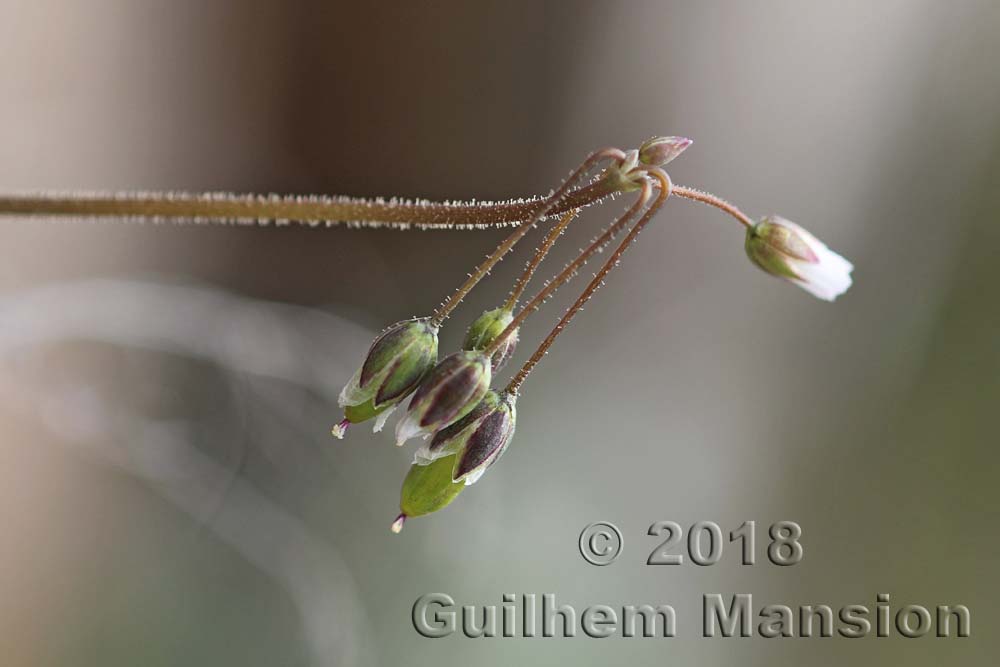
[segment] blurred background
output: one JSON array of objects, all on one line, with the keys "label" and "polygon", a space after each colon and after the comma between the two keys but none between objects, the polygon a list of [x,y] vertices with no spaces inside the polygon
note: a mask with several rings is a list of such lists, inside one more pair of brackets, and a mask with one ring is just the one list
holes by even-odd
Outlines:
[{"label": "blurred background", "polygon": [[[431,310],[506,233],[152,225],[4,219],[0,225],[0,646],[5,665],[602,665],[625,658],[640,664],[994,664],[997,624],[997,403],[1000,396],[1000,76],[1000,6],[993,1],[538,2],[350,3],[301,1],[3,0],[0,4],[0,189],[170,189],[496,199],[546,192],[591,150],[606,145],[633,147],[652,134],[689,135],[696,143],[669,168],[675,182],[712,190],[753,214],[778,213],[805,226],[855,263],[855,287],[832,306],[759,272],[744,258],[742,230],[717,210],[672,201],[523,387],[516,440],[502,461],[446,510],[389,534],[411,452],[362,426],[341,443],[330,438],[338,394],[382,325]],[[449,593],[461,604],[500,604],[503,592],[550,593],[573,605],[671,603],[679,612],[677,639],[423,639],[410,625],[413,600],[430,591]],[[867,605],[886,592],[894,604],[966,604],[972,611],[971,639],[700,639],[701,595],[752,592],[756,603]],[[712,520],[727,531],[755,519],[760,549],[770,522],[793,519],[803,526],[804,559],[796,567],[741,566],[733,548],[713,567],[646,567],[651,522]],[[457,348],[468,321],[498,304],[540,234],[536,233],[465,302],[443,331],[442,352]],[[610,567],[590,567],[576,551],[580,529],[597,520],[613,520],[625,534],[625,553]],[[524,327],[518,361],[526,358],[598,266],[594,264]],[[582,216],[542,269],[549,276],[623,206],[617,201]]]}]

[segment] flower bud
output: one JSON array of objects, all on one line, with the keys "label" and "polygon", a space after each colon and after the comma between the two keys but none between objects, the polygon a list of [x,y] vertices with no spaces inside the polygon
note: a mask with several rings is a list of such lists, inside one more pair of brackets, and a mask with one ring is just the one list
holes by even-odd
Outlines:
[{"label": "flower bud", "polygon": [[447,356],[429,372],[411,399],[406,416],[396,425],[396,445],[401,445],[408,439],[418,435],[430,435],[446,427],[469,413],[482,399],[488,390],[491,382],[491,361],[482,351],[460,351]]},{"label": "flower bud", "polygon": [[465,484],[452,482],[452,473],[455,463],[455,456],[451,455],[437,460],[427,465],[413,464],[403,482],[400,499],[400,513],[391,526],[392,532],[399,533],[407,518],[425,515],[435,512],[450,504],[464,488]]},{"label": "flower bud", "polygon": [[797,224],[776,216],[768,216],[763,218],[747,232],[745,250],[751,261],[768,273],[788,280],[798,285],[820,299],[832,301],[847,290],[852,284],[851,274],[853,265]]},{"label": "flower bud", "polygon": [[380,430],[393,408],[415,390],[437,361],[438,329],[426,318],[403,321],[391,326],[374,341],[362,365],[340,394],[339,403],[345,410],[345,420],[333,430],[334,435],[341,438],[349,423],[360,423],[378,415],[375,430]]},{"label": "flower bud", "polygon": [[[468,329],[462,346],[464,350],[482,350],[489,346],[506,328],[513,319],[512,311],[502,308],[498,308],[483,313]],[[493,374],[499,372],[513,354],[517,344],[520,330],[515,329],[504,341],[492,355],[491,360]]]},{"label": "flower bud", "polygon": [[672,136],[668,137],[655,137],[648,140],[639,147],[639,162],[647,166],[662,167],[677,157],[694,142],[690,139],[682,137]]},{"label": "flower bud", "polygon": [[453,454],[457,455],[452,476],[453,481],[472,485],[495,462],[506,449],[513,437],[516,420],[516,395],[505,392],[501,394],[491,390],[469,414],[436,434],[431,441],[416,452],[414,463],[426,465],[439,459]]}]

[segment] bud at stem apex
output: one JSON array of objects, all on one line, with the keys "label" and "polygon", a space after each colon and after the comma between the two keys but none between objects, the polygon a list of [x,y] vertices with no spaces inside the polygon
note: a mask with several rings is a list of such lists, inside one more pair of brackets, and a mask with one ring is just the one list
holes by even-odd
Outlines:
[{"label": "bud at stem apex", "polygon": [[690,139],[684,137],[671,136],[667,137],[655,137],[648,140],[639,147],[639,162],[647,166],[662,167],[677,157],[694,142]]}]

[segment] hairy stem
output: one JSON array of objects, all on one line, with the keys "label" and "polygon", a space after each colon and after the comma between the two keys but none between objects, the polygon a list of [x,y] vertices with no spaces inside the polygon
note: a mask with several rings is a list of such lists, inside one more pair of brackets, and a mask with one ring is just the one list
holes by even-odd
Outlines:
[{"label": "hairy stem", "polygon": [[496,351],[513,332],[519,328],[530,314],[539,308],[541,304],[563,284],[573,277],[579,269],[591,256],[605,247],[610,240],[635,217],[648,201],[651,194],[651,188],[649,182],[645,181],[636,202],[616,221],[603,233],[599,236],[526,304],[503,331],[484,350],[484,354],[489,357]]},{"label": "hairy stem", "polygon": [[684,198],[705,203],[720,209],[732,216],[747,227],[752,227],[754,224],[750,218],[737,207],[722,199],[709,193],[692,188],[681,186],[673,186],[672,194]]},{"label": "hairy stem", "polygon": [[579,209],[574,209],[563,214],[562,218],[550,230],[528,263],[525,270],[518,279],[503,306],[504,310],[513,310],[539,265],[569,224],[579,213]]},{"label": "hairy stem", "polygon": [[648,223],[670,195],[673,188],[669,177],[664,171],[658,168],[649,168],[646,173],[659,181],[659,195],[608,259],[581,294],[506,387],[507,393],[517,393],[522,383],[545,354],[558,336],[602,284],[607,274],[619,264],[621,258],[644,227]]},{"label": "hairy stem", "polygon": [[[112,194],[83,193],[0,194],[0,215],[212,222],[224,222],[253,224],[274,221],[292,221],[306,224],[331,226],[342,224],[359,227],[388,227],[430,229],[472,229],[508,226],[526,220],[541,201],[542,197],[504,202],[433,202],[418,200],[352,198],[344,196],[246,195],[210,193],[133,192]],[[614,193],[615,189],[609,181],[602,179],[574,191],[550,210],[551,216],[594,204]],[[712,205],[728,213],[747,226],[752,226],[752,220],[736,207],[713,195],[691,188],[674,185],[674,195]]]},{"label": "hairy stem", "polygon": [[[476,229],[508,226],[529,219],[544,198],[540,197],[504,202],[433,202],[417,200],[351,198],[342,196],[238,195],[223,193],[157,193],[138,192],[111,194],[90,193],[0,194],[0,215],[210,222],[224,222],[254,224],[272,221],[294,221],[315,226],[344,224],[357,227],[384,227],[431,229]],[[609,181],[601,179],[574,191],[552,208],[549,214],[557,214],[591,205],[614,193],[615,189]]]},{"label": "hairy stem", "polygon": [[431,324],[439,327],[454,309],[473,288],[510,250],[521,238],[566,196],[579,180],[583,178],[595,165],[605,160],[622,160],[625,154],[619,149],[608,148],[594,152],[583,161],[559,187],[534,210],[529,221],[519,227],[500,244],[476,269],[469,277],[442,305],[437,308],[431,318]]}]

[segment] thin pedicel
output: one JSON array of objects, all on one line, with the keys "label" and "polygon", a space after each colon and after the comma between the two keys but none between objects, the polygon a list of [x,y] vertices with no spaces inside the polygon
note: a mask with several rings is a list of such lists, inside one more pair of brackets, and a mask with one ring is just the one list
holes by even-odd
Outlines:
[{"label": "thin pedicel", "polygon": [[580,180],[595,166],[604,160],[622,160],[626,156],[621,150],[609,148],[594,152],[566,179],[562,185],[538,206],[527,223],[523,224],[502,242],[456,291],[451,297],[435,311],[431,318],[431,324],[439,327],[454,309],[471,290],[513,247],[527,232],[562,201],[566,198],[571,189]]},{"label": "thin pedicel", "polygon": [[591,256],[604,248],[643,208],[651,196],[651,188],[648,182],[644,182],[636,202],[562,270],[559,274],[553,278],[531,299],[522,308],[518,314],[485,350],[485,354],[492,354],[503,342],[509,336],[561,286],[573,277]]},{"label": "thin pedicel", "polygon": [[[514,308],[542,261],[580,210],[571,210],[564,214],[560,221],[552,226],[510,291],[508,297],[500,307],[486,311],[469,326],[462,346],[464,350],[484,350],[512,323]],[[641,189],[642,169],[646,167],[662,167],[683,153],[693,143],[688,137],[653,137],[637,149],[622,153],[613,165],[609,166],[601,176],[600,181],[612,183],[619,192],[627,193]],[[492,374],[499,372],[513,355],[519,339],[519,329],[516,323],[513,328],[490,353]],[[604,243],[610,242],[618,229],[623,228],[624,222],[615,226]]]},{"label": "thin pedicel", "polygon": [[647,224],[672,193],[672,185],[666,172],[658,168],[651,168],[646,172],[659,182],[659,195],[612,254],[574,303],[566,312],[528,360],[508,384],[505,391],[512,394],[518,394],[521,385],[567,325],[603,283],[608,273],[618,265],[621,258]]},{"label": "thin pedicel", "polygon": [[513,310],[541,262],[570,224],[579,214],[579,209],[575,209],[565,213],[557,223],[553,225],[532,257],[527,264],[526,268],[516,282],[502,308],[506,310]]}]

